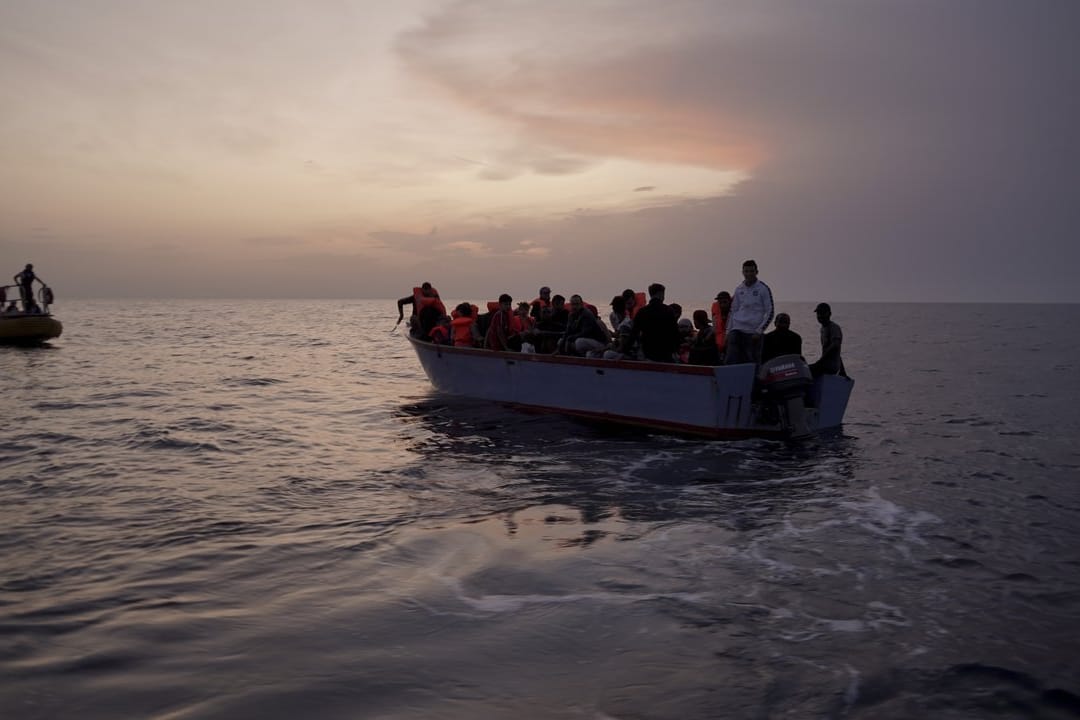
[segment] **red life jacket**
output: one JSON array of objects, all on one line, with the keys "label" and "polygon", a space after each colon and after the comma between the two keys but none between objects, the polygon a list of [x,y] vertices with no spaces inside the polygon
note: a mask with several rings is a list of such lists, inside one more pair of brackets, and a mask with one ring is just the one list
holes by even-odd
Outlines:
[{"label": "red life jacket", "polygon": [[498,308],[492,314],[491,322],[485,340],[485,348],[496,350],[505,350],[509,348],[504,346],[499,337],[499,329],[502,328],[502,333],[507,339],[511,337],[515,334],[511,318],[512,316],[510,311],[505,312]]},{"label": "red life jacket", "polygon": [[449,331],[444,325],[437,325],[431,329],[430,333],[431,341],[436,344],[449,344],[449,340],[450,336]]},{"label": "red life jacket", "polygon": [[424,296],[420,287],[413,287],[414,313],[419,315],[422,308],[429,306],[434,306],[439,310],[440,316],[446,316],[446,309],[438,295],[438,291],[433,287],[431,289],[433,296]]},{"label": "red life jacket", "polygon": [[474,347],[474,342],[472,332],[472,328],[475,322],[475,317],[467,317],[461,316],[453,319],[451,323],[453,335],[453,345],[456,347]]},{"label": "red life jacket", "polygon": [[637,312],[648,304],[648,296],[643,292],[636,292],[634,296],[635,298],[635,305],[626,311],[632,320],[637,313]]}]

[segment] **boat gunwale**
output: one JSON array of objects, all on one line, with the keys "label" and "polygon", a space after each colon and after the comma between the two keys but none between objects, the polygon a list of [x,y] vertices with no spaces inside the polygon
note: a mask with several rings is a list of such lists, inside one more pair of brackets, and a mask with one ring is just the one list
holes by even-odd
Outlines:
[{"label": "boat gunwale", "polygon": [[[416,346],[439,353],[474,355],[496,359],[501,358],[506,360],[545,363],[560,365],[576,365],[592,367],[703,376],[713,376],[717,366],[708,366],[658,362],[645,360],[611,360],[599,358],[587,358],[575,356],[498,351],[479,348],[457,347],[432,343],[407,335],[407,339]],[[726,367],[738,367],[731,365]]]}]

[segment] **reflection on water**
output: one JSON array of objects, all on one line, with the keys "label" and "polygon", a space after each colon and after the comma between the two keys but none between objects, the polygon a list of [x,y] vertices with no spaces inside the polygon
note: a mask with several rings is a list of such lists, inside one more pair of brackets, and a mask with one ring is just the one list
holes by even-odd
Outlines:
[{"label": "reflection on water", "polygon": [[[0,348],[6,423],[0,430],[0,718],[164,718],[447,718],[976,717],[1007,713],[1050,718],[1080,716],[1077,691],[1080,609],[1077,483],[1075,338],[1063,337],[1057,355],[1029,310],[998,307],[957,317],[932,306],[834,306],[859,383],[844,431],[800,444],[692,440],[515,411],[431,392],[405,339],[387,332],[396,315],[392,302],[87,303],[64,309],[65,335],[48,349]],[[1076,309],[1051,315],[1067,327]],[[915,328],[917,343],[894,328]]]},{"label": "reflection on water", "polygon": [[433,465],[467,483],[478,475],[489,478],[485,486],[490,502],[499,501],[507,505],[563,505],[579,509],[584,522],[596,522],[616,514],[624,519],[653,521],[698,520],[731,524],[744,530],[779,519],[785,509],[811,498],[829,497],[848,492],[856,470],[856,440],[836,433],[806,444],[758,440],[724,442],[689,439],[579,421],[552,414],[519,413],[484,402],[453,398],[437,398],[402,405],[400,415],[425,427],[426,437],[408,448],[426,465]]}]

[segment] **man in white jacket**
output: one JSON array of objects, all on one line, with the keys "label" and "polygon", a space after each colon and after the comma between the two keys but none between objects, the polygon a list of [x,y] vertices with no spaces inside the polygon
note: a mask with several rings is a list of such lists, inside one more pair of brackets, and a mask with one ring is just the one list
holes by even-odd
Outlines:
[{"label": "man in white jacket", "polygon": [[747,363],[751,362],[759,364],[761,360],[762,342],[763,335],[773,319],[774,309],[772,294],[770,288],[757,278],[758,270],[756,262],[752,259],[743,262],[742,271],[744,280],[734,291],[728,320],[725,364]]}]

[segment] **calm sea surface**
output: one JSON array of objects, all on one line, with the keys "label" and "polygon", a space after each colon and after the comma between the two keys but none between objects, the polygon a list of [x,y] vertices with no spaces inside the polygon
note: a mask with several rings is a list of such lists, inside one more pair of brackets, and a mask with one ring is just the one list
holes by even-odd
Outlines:
[{"label": "calm sea surface", "polygon": [[[652,718],[1080,718],[1080,332],[1080,306],[836,304],[833,316],[845,330],[845,363],[857,382],[843,432],[798,446],[769,441],[720,443],[620,431],[435,395],[403,336],[389,332],[397,314],[392,301],[95,301],[57,306],[66,333],[49,348],[0,348],[0,718],[550,718],[616,720]],[[811,358],[818,356],[811,305],[786,306]]]}]

